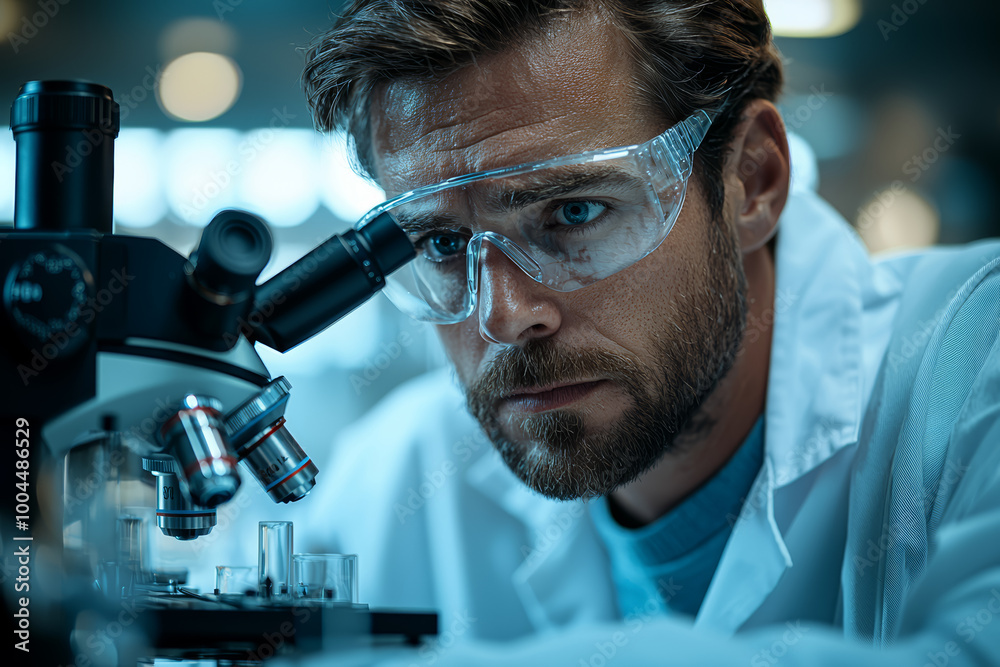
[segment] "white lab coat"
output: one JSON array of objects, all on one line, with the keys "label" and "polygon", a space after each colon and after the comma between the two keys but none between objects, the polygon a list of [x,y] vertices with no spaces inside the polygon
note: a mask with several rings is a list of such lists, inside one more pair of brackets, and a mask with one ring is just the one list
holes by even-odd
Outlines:
[{"label": "white lab coat", "polygon": [[772,354],[766,412],[765,458],[696,619],[659,617],[642,608],[618,610],[605,553],[584,504],[552,502],[527,490],[505,467],[468,413],[449,371],[436,372],[401,387],[341,438],[314,494],[293,508],[313,543],[296,542],[307,550],[359,553],[361,598],[372,605],[430,608],[440,611],[442,636],[403,659],[406,665],[607,665],[772,665],[1000,664],[1000,621],[1000,607],[1000,243],[903,255],[873,263],[850,227],[814,193],[794,191],[780,223]]}]

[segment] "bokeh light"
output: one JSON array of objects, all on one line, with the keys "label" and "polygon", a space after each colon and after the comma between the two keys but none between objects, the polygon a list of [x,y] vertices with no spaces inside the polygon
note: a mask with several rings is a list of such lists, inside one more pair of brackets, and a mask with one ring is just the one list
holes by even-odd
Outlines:
[{"label": "bokeh light", "polygon": [[344,221],[353,223],[373,207],[385,200],[384,192],[373,182],[361,176],[352,168],[348,152],[349,148],[346,134],[333,132],[325,138],[321,158],[322,170],[321,196],[324,204],[335,216]]},{"label": "bokeh light", "polygon": [[17,30],[22,14],[22,9],[18,0],[0,0],[0,35],[6,35]]},{"label": "bokeh light", "polygon": [[222,54],[207,52],[193,52],[179,57],[167,64],[162,72],[157,91],[157,96],[163,110],[174,119],[197,122],[210,120],[223,114],[233,106],[241,90],[241,73],[235,62]]},{"label": "bokeh light", "polygon": [[12,134],[8,132],[0,132],[0,222],[13,221],[14,209],[16,146]]},{"label": "bokeh light", "polygon": [[856,226],[860,235],[871,252],[876,253],[890,250],[923,248],[932,245],[938,241],[940,226],[940,216],[933,206],[924,198],[911,189],[895,183],[895,186],[881,190],[862,208]]},{"label": "bokeh light", "polygon": [[319,159],[318,136],[313,130],[264,128],[249,133],[242,143],[241,160],[243,171],[240,181],[241,199],[247,209],[254,211],[275,226],[284,227],[299,225],[311,216],[319,207],[318,174]]},{"label": "bokeh light", "polygon": [[191,17],[174,21],[161,31],[159,46],[164,60],[169,61],[188,53],[197,52],[208,52],[226,55],[233,55],[238,40],[235,30],[229,25],[219,20],[201,17]]},{"label": "bokeh light", "polygon": [[141,128],[127,128],[122,130],[115,144],[116,167],[114,185],[114,218],[116,222],[134,228],[148,228],[161,221],[168,210],[162,187],[162,162],[161,158],[162,134],[156,130]]},{"label": "bokeh light", "polygon": [[233,185],[242,167],[238,159],[242,134],[234,130],[222,129],[192,128],[171,132],[165,139],[161,156],[164,166],[166,197],[171,210],[182,222],[203,227],[219,209],[240,206],[239,189]]},{"label": "bokeh light", "polygon": [[856,26],[861,16],[860,0],[765,0],[764,4],[769,16],[774,34],[785,37],[830,37],[839,35],[847,32]]}]

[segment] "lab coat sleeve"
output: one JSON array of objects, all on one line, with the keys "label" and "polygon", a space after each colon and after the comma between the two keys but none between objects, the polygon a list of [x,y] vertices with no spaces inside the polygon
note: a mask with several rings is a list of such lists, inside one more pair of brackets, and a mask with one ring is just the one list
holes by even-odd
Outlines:
[{"label": "lab coat sleeve", "polygon": [[389,667],[416,667],[422,665],[441,667],[500,666],[579,667],[611,665],[648,666],[679,665],[687,667],[766,667],[779,664],[790,667],[865,667],[902,666],[967,667],[1000,664],[1000,508],[1000,493],[993,491],[992,508],[949,531],[924,582],[911,600],[907,632],[892,647],[881,649],[845,639],[839,630],[794,621],[730,638],[692,629],[689,625],[666,618],[636,619],[629,623],[582,626],[563,632],[512,644],[471,643],[447,648],[434,642],[406,659],[377,663]]}]

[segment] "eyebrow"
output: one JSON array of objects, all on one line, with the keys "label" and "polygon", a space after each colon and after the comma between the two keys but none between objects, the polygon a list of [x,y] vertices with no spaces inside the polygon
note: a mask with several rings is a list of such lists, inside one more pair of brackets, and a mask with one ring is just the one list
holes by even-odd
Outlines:
[{"label": "eyebrow", "polygon": [[602,194],[622,193],[640,189],[646,184],[645,180],[612,168],[599,168],[584,172],[578,172],[556,182],[544,182],[535,187],[516,189],[502,189],[491,193],[487,196],[485,205],[488,210],[500,212],[509,212],[519,210],[543,201],[576,193],[598,185],[602,187]]},{"label": "eyebrow", "polygon": [[396,221],[398,226],[407,234],[415,234],[423,232],[441,230],[456,231],[465,226],[458,217],[451,214],[432,213],[400,213],[390,212]]},{"label": "eyebrow", "polygon": [[[598,185],[602,187],[602,194],[622,193],[639,190],[648,184],[645,180],[613,168],[601,168],[597,167],[584,172],[577,172],[557,181],[541,181],[535,186],[514,189],[510,188],[496,189],[486,194],[484,208],[492,212],[506,213],[523,209],[534,204],[554,198],[569,195]],[[439,230],[456,231],[469,228],[469,224],[453,214],[433,212],[408,214],[404,212],[394,215],[398,225],[408,234]]]}]

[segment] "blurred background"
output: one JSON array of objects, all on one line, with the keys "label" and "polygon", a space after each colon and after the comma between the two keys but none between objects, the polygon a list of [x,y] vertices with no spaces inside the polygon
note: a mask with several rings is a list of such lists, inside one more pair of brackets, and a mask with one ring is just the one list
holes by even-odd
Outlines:
[{"label": "blurred background", "polygon": [[[115,211],[118,232],[156,236],[186,255],[216,210],[234,205],[258,213],[273,225],[277,251],[266,275],[271,275],[335,232],[343,230],[382,198],[379,190],[350,172],[343,137],[319,135],[313,131],[300,86],[301,48],[327,26],[340,3],[333,0],[302,0],[277,4],[246,0],[176,0],[152,3],[104,0],[0,0],[0,100],[9,105],[23,82],[35,79],[83,78],[110,86],[120,104],[123,130],[116,144]],[[1000,180],[1000,88],[996,69],[1000,59],[1000,4],[992,0],[766,0],[786,63],[788,83],[782,107],[789,129],[805,140],[799,148],[815,154],[817,168],[799,177],[817,180],[820,192],[854,225],[873,252],[943,243],[960,243],[1000,234],[1000,205],[995,186]],[[386,393],[407,379],[445,362],[430,329],[399,316],[384,298],[378,297],[320,336],[282,356],[261,350],[272,373],[288,375],[296,388],[288,413],[298,439],[317,460],[338,429],[359,418]],[[0,225],[13,219],[14,144],[9,132],[0,133]]]}]

